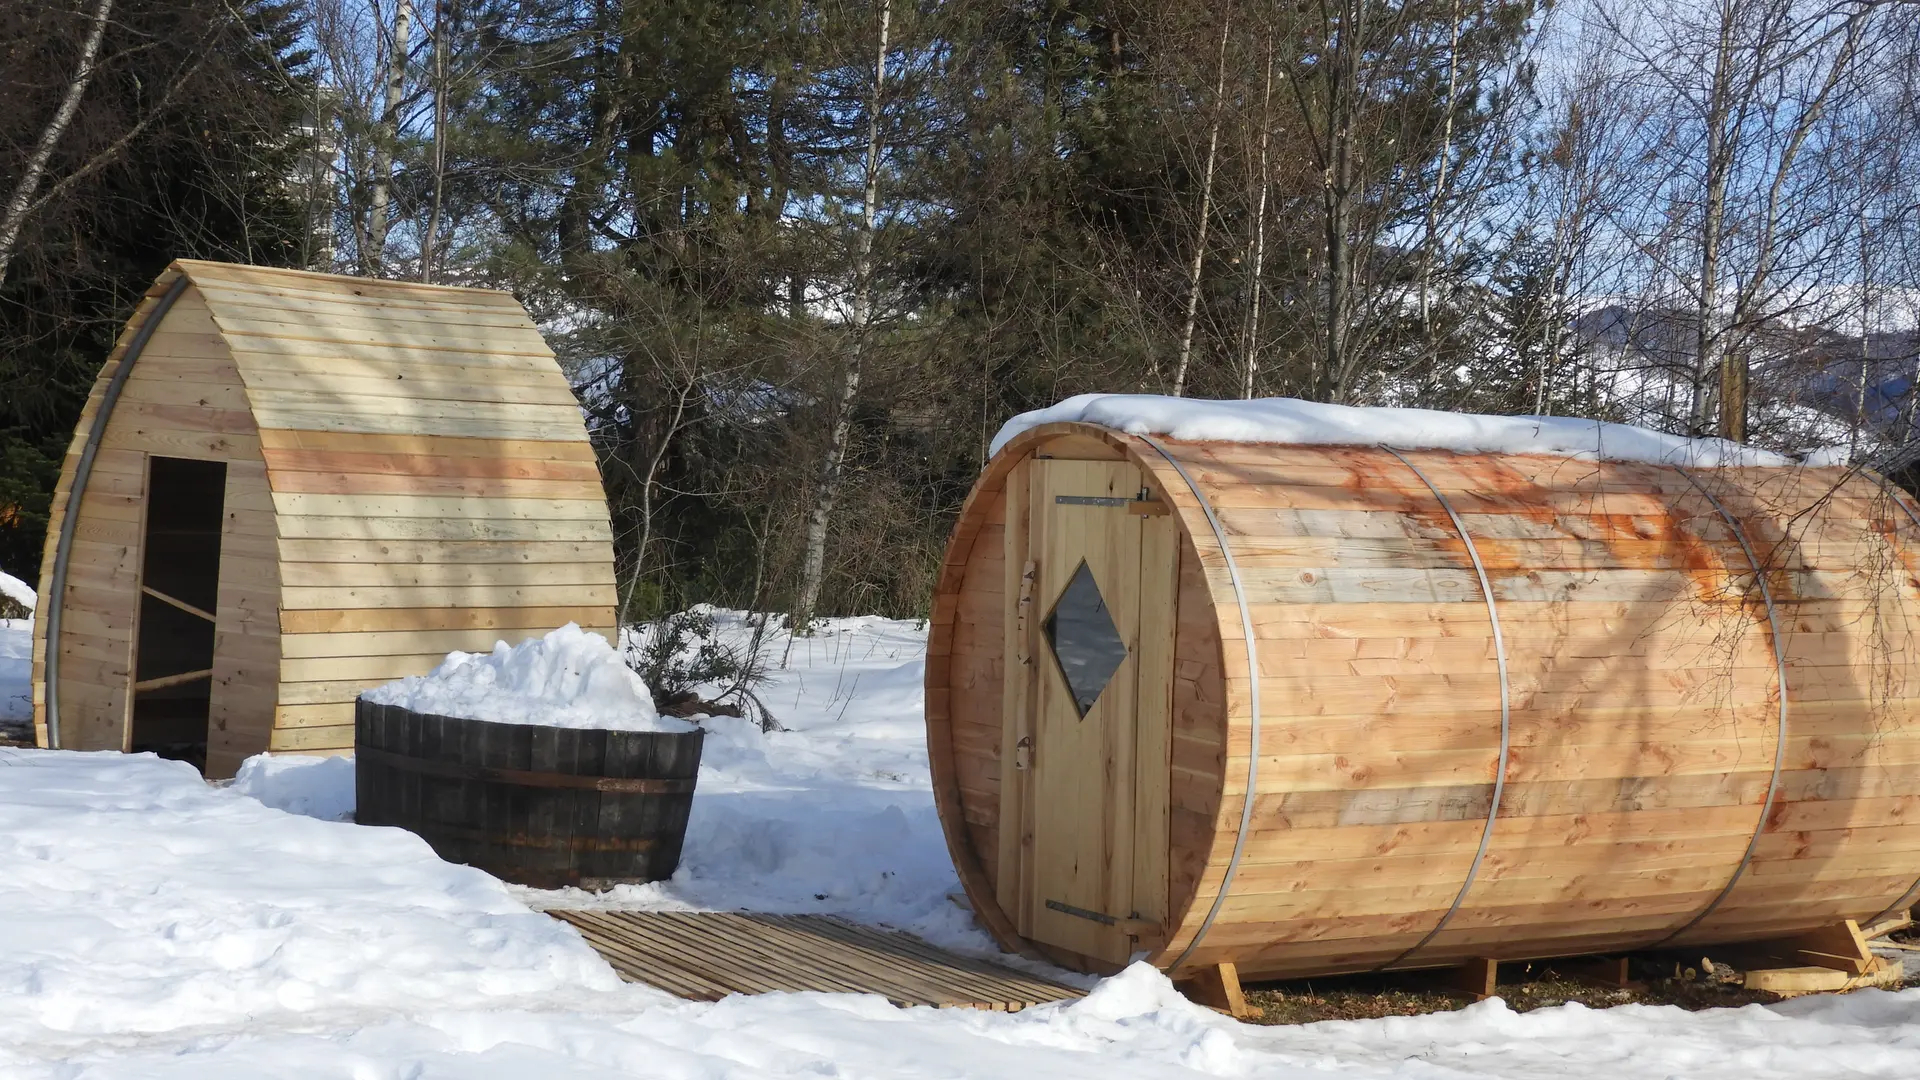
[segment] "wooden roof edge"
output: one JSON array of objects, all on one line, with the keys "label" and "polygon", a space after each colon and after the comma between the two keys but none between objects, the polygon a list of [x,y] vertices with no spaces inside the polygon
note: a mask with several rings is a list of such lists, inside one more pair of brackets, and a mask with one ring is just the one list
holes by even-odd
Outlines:
[{"label": "wooden roof edge", "polygon": [[521,308],[519,301],[508,291],[476,286],[417,282],[281,267],[198,259],[180,258],[172,261],[164,274],[183,273],[198,285],[203,277],[216,286],[221,283],[220,271],[231,270],[245,274],[331,284],[356,286],[398,297],[426,297],[454,292],[495,301],[503,300]]}]

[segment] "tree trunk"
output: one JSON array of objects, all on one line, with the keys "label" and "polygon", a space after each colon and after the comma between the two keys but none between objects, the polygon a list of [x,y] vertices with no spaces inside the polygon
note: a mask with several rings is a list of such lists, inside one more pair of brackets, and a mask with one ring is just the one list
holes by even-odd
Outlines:
[{"label": "tree trunk", "polygon": [[368,216],[361,257],[364,272],[370,276],[380,276],[384,261],[384,254],[391,223],[391,191],[394,153],[399,139],[400,110],[404,96],[405,70],[408,56],[410,28],[413,13],[412,0],[397,0],[382,113],[377,123]]},{"label": "tree trunk", "polygon": [[[1735,441],[1747,441],[1749,362],[1741,328],[1751,325],[1755,309],[1770,284],[1778,248],[1788,182],[1799,156],[1823,114],[1827,101],[1851,66],[1864,29],[1864,20],[1857,16],[1847,21],[1844,40],[1828,69],[1820,88],[1801,111],[1777,159],[1758,226],[1755,264],[1732,299],[1720,348],[1720,436]],[[1860,224],[1861,277],[1863,296],[1868,283],[1866,205],[1863,200]],[[1758,97],[1759,74],[1767,70],[1757,61],[1744,89],[1748,99]],[[1860,180],[1864,199],[1865,179]],[[1860,407],[1864,411],[1864,389]]]},{"label": "tree trunk", "polygon": [[1270,110],[1274,61],[1273,44],[1269,37],[1258,142],[1258,191],[1249,263],[1250,267],[1251,291],[1244,342],[1243,370],[1244,374],[1242,397],[1249,400],[1254,397],[1259,343],[1265,236],[1265,220],[1270,182],[1269,153],[1271,122]]},{"label": "tree trunk", "polygon": [[1447,86],[1443,104],[1444,114],[1435,184],[1426,212],[1418,286],[1418,316],[1427,351],[1429,370],[1438,371],[1439,350],[1430,307],[1431,276],[1436,252],[1440,209],[1446,197],[1454,128],[1454,114],[1458,89],[1458,71],[1461,6],[1460,0],[1453,0],[1451,14]]},{"label": "tree trunk", "polygon": [[1323,377],[1323,398],[1330,403],[1344,404],[1348,401],[1355,362],[1350,353],[1352,306],[1352,230],[1355,121],[1356,117],[1364,0],[1350,0],[1342,6],[1337,45],[1329,81],[1328,150],[1322,188],[1327,280],[1325,373]]},{"label": "tree trunk", "polygon": [[1695,351],[1688,434],[1698,436],[1711,432],[1718,388],[1715,376],[1722,363],[1723,332],[1720,327],[1719,286],[1722,237],[1731,167],[1728,138],[1733,56],[1732,17],[1723,16],[1705,116],[1706,149],[1698,291],[1696,297]]},{"label": "tree trunk", "polygon": [[1218,52],[1216,82],[1207,155],[1205,162],[1194,253],[1190,264],[1185,316],[1172,387],[1172,396],[1183,396],[1190,363],[1211,207],[1211,193],[1216,166],[1226,70],[1226,55],[1230,22],[1223,22]]},{"label": "tree trunk", "polygon": [[433,150],[433,173],[429,215],[421,243],[420,260],[420,281],[432,284],[434,260],[440,228],[445,186],[445,162],[447,70],[447,40],[454,0],[438,0],[433,28],[433,101],[432,124]]},{"label": "tree trunk", "polygon": [[113,0],[99,0],[90,17],[90,23],[73,76],[60,103],[29,156],[21,176],[0,215],[0,282],[4,280],[9,263],[28,216],[35,205],[34,198],[60,140],[73,120],[95,71],[99,52],[112,10]]},{"label": "tree trunk", "polygon": [[848,354],[834,420],[813,503],[807,519],[801,587],[792,628],[797,632],[806,629],[814,619],[822,586],[829,526],[843,477],[844,462],[851,435],[852,418],[863,374],[864,350],[872,316],[873,298],[872,254],[878,207],[883,96],[890,29],[890,0],[878,0],[879,19],[873,83],[869,106],[869,132],[865,158],[863,209],[854,240],[854,281]]}]

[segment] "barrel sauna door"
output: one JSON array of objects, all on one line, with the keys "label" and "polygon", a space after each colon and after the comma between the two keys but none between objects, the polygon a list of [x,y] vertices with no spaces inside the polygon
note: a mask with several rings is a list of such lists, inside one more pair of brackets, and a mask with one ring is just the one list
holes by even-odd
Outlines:
[{"label": "barrel sauna door", "polygon": [[1166,717],[1173,634],[1173,538],[1169,518],[1145,516],[1141,472],[1128,461],[1040,460],[1031,462],[1028,544],[1033,577],[1020,645],[1027,658],[1030,744],[1015,775],[1029,801],[1032,852],[1022,889],[1023,936],[1114,964],[1124,964],[1138,947],[1143,926],[1165,917]]}]

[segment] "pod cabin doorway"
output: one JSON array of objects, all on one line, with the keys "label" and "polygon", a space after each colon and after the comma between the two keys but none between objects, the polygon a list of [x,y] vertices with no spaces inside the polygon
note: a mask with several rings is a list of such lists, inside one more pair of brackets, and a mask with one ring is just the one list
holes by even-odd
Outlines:
[{"label": "pod cabin doorway", "polygon": [[151,751],[163,757],[187,761],[204,770],[207,752],[227,467],[224,462],[151,456],[148,462],[147,496],[128,746],[134,752]]},{"label": "pod cabin doorway", "polygon": [[1015,722],[1006,727],[1013,744],[1001,758],[1015,765],[1003,785],[1002,821],[1020,825],[1002,830],[998,892],[1024,938],[1114,967],[1123,965],[1164,922],[1167,900],[1167,837],[1172,660],[1178,539],[1163,503],[1151,498],[1138,467],[1128,461],[1036,459],[1019,465],[1008,495],[1007,549],[1010,659],[1005,707]]}]

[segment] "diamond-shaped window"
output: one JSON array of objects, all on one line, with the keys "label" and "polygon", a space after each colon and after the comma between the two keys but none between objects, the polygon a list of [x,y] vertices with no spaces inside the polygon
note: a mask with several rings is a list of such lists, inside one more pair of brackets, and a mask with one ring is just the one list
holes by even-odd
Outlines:
[{"label": "diamond-shaped window", "polygon": [[1118,631],[1088,565],[1082,561],[1043,626],[1081,718],[1087,714],[1128,654],[1128,647]]}]

